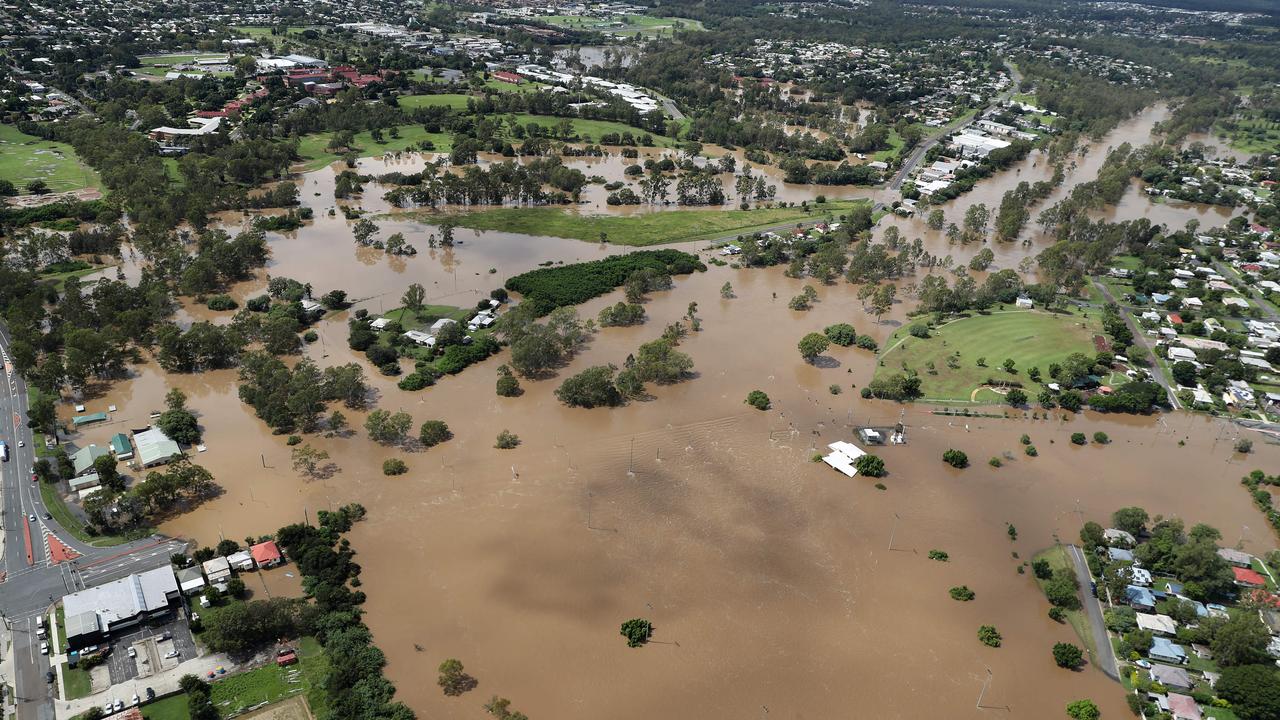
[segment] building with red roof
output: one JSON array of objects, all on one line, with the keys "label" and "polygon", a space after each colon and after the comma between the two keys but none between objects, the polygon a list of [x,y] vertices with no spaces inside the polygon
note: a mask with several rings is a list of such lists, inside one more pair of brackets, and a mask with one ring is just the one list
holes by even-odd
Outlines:
[{"label": "building with red roof", "polygon": [[497,71],[492,74],[492,77],[498,80],[518,85],[525,82],[525,78],[518,74],[505,71]]},{"label": "building with red roof", "polygon": [[1246,587],[1255,588],[1265,587],[1266,583],[1265,578],[1258,572],[1250,568],[1232,567],[1236,584]]},{"label": "building with red roof", "polygon": [[269,540],[250,547],[250,552],[255,562],[259,568],[268,568],[283,564],[284,560],[283,555],[275,542]]}]

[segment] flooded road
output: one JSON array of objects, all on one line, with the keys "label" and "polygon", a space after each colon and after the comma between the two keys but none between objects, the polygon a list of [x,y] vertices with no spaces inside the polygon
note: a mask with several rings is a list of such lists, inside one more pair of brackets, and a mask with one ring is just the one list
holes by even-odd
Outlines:
[{"label": "flooded road", "polygon": [[[862,310],[851,285],[788,279],[779,268],[748,270],[713,267],[650,299],[644,326],[603,329],[557,378],[522,382],[522,397],[497,398],[493,385],[505,352],[417,394],[403,392],[347,349],[345,314],[325,319],[307,352],[321,367],[355,361],[365,367],[381,408],[448,422],[456,438],[431,450],[410,452],[369,442],[360,412],[343,411],[356,431],[347,437],[308,436],[305,441],[330,453],[337,469],[326,479],[302,479],[292,469],[285,437],[272,435],[237,397],[235,371],[168,377],[149,362],[89,404],[88,413],[118,405],[110,421],[72,439],[102,444],[116,431],[145,424],[171,386],[186,391],[209,449],[193,458],[212,471],[224,494],[160,529],[204,544],[265,533],[355,500],[370,513],[352,532],[372,627],[400,696],[423,717],[464,720],[495,694],[532,718],[588,718],[829,717],[857,712],[876,718],[988,717],[994,707],[1015,718],[1060,717],[1066,702],[1089,696],[1111,717],[1126,716],[1121,688],[1090,667],[1076,674],[1055,667],[1049,650],[1055,642],[1078,642],[1069,627],[1047,619],[1048,603],[1019,564],[1057,540],[1075,541],[1082,522],[1127,505],[1217,526],[1228,543],[1262,554],[1277,542],[1237,479],[1251,469],[1280,467],[1280,448],[1257,441],[1250,457],[1233,454],[1234,426],[1182,413],[1151,417],[1085,415],[1053,420],[948,418],[929,414],[935,407],[860,400],[858,392],[876,370],[872,352],[834,347],[819,367],[802,362],[794,345],[803,334],[842,321],[884,343],[915,301],[899,302],[880,324]],[[320,211],[332,204],[331,170],[306,176],[304,202],[315,203],[317,222],[294,234],[271,234],[270,274],[291,276],[322,291],[341,287],[374,313],[393,307],[410,281],[425,284],[429,300],[468,306],[511,275],[545,262],[586,260],[625,249],[557,239],[458,230],[462,246],[428,252],[425,237],[437,229],[408,220],[380,219],[381,235],[402,231],[421,254],[400,260],[353,245],[349,221]],[[566,409],[552,394],[563,378],[595,364],[616,363],[684,315],[695,300],[703,329],[682,341],[698,375],[678,385],[650,387],[653,397],[613,410]],[[908,445],[878,449],[889,470],[883,491],[809,460],[815,451],[867,424],[893,424],[906,423]],[[434,683],[436,665],[449,656],[461,660],[480,686],[461,698],[445,698]],[[958,222],[969,203],[999,204],[1000,194],[1023,178],[1011,170],[947,206],[947,217]],[[653,643],[628,649],[617,627],[632,616],[655,623]],[[1159,111],[1124,125],[1107,143],[1142,142]],[[998,268],[1039,251],[1012,242],[996,248]],[[1067,182],[1092,179],[1105,147],[1092,149]],[[986,648],[975,637],[981,624],[995,624],[1005,638],[1001,649]],[[820,298],[809,313],[786,308],[807,282]],[[968,452],[973,467],[957,472],[939,461],[948,447]],[[1071,432],[1110,434],[1108,446],[1073,447]],[[753,388],[768,392],[774,408],[760,413],[742,402]],[[385,478],[379,464],[391,456],[406,460],[409,474]],[[505,428],[522,439],[515,450],[494,450],[494,436]],[[584,319],[622,298],[615,292],[579,308]],[[977,593],[971,604],[951,601],[946,589],[964,583]],[[1117,214],[1164,211],[1140,197]],[[251,297],[265,286],[265,273],[232,293]],[[908,238],[923,235],[923,221],[897,220]],[[1029,433],[1041,454],[1027,459],[1017,440]],[[935,237],[926,243],[931,253],[964,252]],[[927,560],[930,548],[950,553],[947,564]],[[293,588],[282,575],[268,584],[273,593]],[[209,311],[186,307],[185,318],[200,319]],[[973,708],[990,669],[982,710]],[[1021,175],[1042,172],[1033,155]],[[998,470],[984,460],[1010,453]],[[1009,542],[1005,523],[1018,527],[1018,541]],[[726,280],[737,297],[720,298]]]}]

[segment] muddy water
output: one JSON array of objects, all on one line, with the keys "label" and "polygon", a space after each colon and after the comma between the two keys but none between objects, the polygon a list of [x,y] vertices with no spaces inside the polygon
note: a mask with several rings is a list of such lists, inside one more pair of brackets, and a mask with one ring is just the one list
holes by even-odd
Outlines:
[{"label": "muddy water", "polygon": [[[1092,696],[1108,715],[1124,713],[1120,689],[1095,671],[1068,673],[1053,666],[1048,649],[1073,634],[1046,619],[1047,603],[1017,564],[1056,539],[1073,540],[1082,521],[1130,504],[1220,527],[1228,543],[1261,553],[1277,544],[1237,481],[1246,470],[1280,464],[1280,450],[1259,442],[1247,461],[1230,453],[1235,430],[1199,417],[1115,418],[1089,414],[1066,421],[938,418],[922,407],[860,400],[856,392],[875,372],[871,353],[837,347],[819,367],[802,363],[794,347],[801,334],[843,320],[883,342],[904,320],[907,305],[899,303],[880,325],[863,313],[849,285],[819,287],[820,302],[807,314],[788,310],[785,302],[805,284],[774,269],[749,271],[715,268],[653,298],[644,327],[603,329],[560,378],[595,364],[618,363],[697,301],[704,329],[683,342],[699,376],[676,386],[652,388],[653,398],[614,411],[563,408],[551,394],[560,380],[525,381],[521,398],[496,398],[492,385],[503,354],[421,393],[401,393],[390,379],[370,376],[381,407],[448,422],[456,439],[426,452],[408,452],[371,444],[361,430],[345,438],[310,437],[337,465],[329,477],[305,481],[292,471],[285,438],[271,435],[237,398],[234,371],[168,377],[149,363],[90,403],[89,412],[117,405],[111,424],[91,428],[75,441],[104,443],[114,431],[143,425],[171,386],[184,389],[204,428],[207,451],[194,458],[212,471],[225,492],[207,505],[164,524],[161,530],[205,543],[263,533],[353,500],[371,512],[352,534],[369,598],[368,617],[402,697],[425,718],[470,718],[481,700],[497,693],[534,718],[616,718],[838,715],[855,705],[876,718],[980,717],[972,707],[991,669],[984,706],[1006,708],[1011,717],[1057,717],[1067,701]],[[466,304],[509,276],[547,260],[588,260],[618,249],[545,238],[458,231],[459,247],[426,252],[427,225],[381,220],[383,235],[400,230],[423,251],[417,258],[389,260],[380,252],[354,248],[348,221],[319,211],[333,202],[331,170],[304,178],[304,202],[316,202],[317,222],[295,234],[272,236],[271,274],[286,274],[325,290],[341,286],[373,312],[392,307],[408,282],[423,282],[433,300]],[[884,492],[808,461],[813,452],[864,423],[889,424],[901,418],[909,426],[907,446],[881,449],[890,472]],[[324,321],[307,353],[323,366],[358,360],[347,348],[344,317]],[[446,657],[460,658],[481,683],[475,694],[445,699],[432,682],[435,666]],[[947,216],[958,221],[968,203],[986,200],[991,208],[1019,179],[1013,170],[954,202]],[[628,650],[616,631],[620,621],[641,615],[657,624],[654,644]],[[1113,438],[1108,447],[1073,447],[1068,435],[1103,429]],[[980,624],[996,624],[1006,640],[1000,649],[984,648],[974,637]],[[974,467],[956,472],[937,460],[950,446],[967,451]],[[773,398],[773,410],[757,413],[741,401],[757,387]],[[394,479],[380,475],[381,460],[403,457],[411,472]],[[522,446],[509,452],[491,448],[502,428],[520,435]],[[973,603],[952,602],[945,590],[963,583],[978,593]],[[272,572],[267,589],[290,594],[295,579]],[[1021,456],[1017,439],[1024,431],[1033,437],[1041,457]],[[1015,264],[1021,244],[997,249],[998,263]],[[584,318],[620,298],[617,293],[582,306]],[[266,274],[234,291],[239,297],[260,292]],[[1015,457],[997,471],[982,460],[1007,452]],[[949,564],[924,559],[934,547],[951,553]],[[718,289],[728,279],[739,297],[722,300]],[[363,413],[345,411],[353,427],[361,428]],[[1019,528],[1019,541],[1007,540],[1006,522]]]},{"label": "muddy water", "polygon": [[[567,410],[551,395],[559,380],[525,382],[522,398],[497,398],[492,386],[502,355],[420,393],[400,393],[388,379],[372,377],[382,407],[447,421],[457,438],[431,451],[407,453],[371,444],[364,437],[307,439],[330,453],[340,469],[326,480],[301,480],[291,470],[284,438],[270,435],[236,398],[233,372],[167,378],[148,364],[93,405],[119,404],[112,420],[126,427],[161,405],[166,387],[183,387],[204,426],[209,449],[196,459],[213,471],[225,494],[161,529],[205,543],[264,532],[348,501],[363,502],[371,516],[352,533],[369,598],[368,617],[402,697],[424,717],[468,718],[489,694],[503,695],[532,717],[619,718],[753,716],[814,717],[838,714],[855,704],[876,717],[980,717],[971,709],[990,668],[993,678],[983,704],[1009,708],[1012,717],[1057,717],[1068,700],[1092,696],[1109,715],[1124,713],[1120,690],[1096,672],[1068,673],[1053,666],[1048,648],[1072,633],[1044,617],[1048,606],[1015,559],[1078,532],[1077,506],[1090,519],[1127,504],[1215,525],[1256,553],[1276,544],[1236,480],[1246,469],[1280,463],[1278,449],[1260,444],[1246,465],[1230,454],[1230,434],[1206,420],[1176,413],[1161,420],[1086,416],[1066,423],[1020,420],[950,420],[907,406],[908,446],[881,449],[890,471],[884,492],[808,461],[813,449],[849,436],[851,424],[895,422],[901,406],[858,399],[856,391],[875,370],[867,352],[837,348],[823,368],[802,364],[793,346],[802,333],[842,319],[883,341],[904,318],[900,304],[881,326],[861,313],[850,286],[819,287],[820,301],[810,313],[790,312],[784,303],[805,284],[770,271],[713,269],[653,298],[644,327],[603,330],[561,376],[623,357],[698,301],[704,329],[683,342],[700,376],[677,386],[653,388],[654,399],[614,410]],[[475,694],[445,699],[432,682],[434,668],[444,657],[458,657],[481,682]],[[349,361],[341,319],[321,324],[323,339],[308,350],[323,365]],[[628,650],[616,630],[621,621],[639,615],[656,623],[655,642],[642,650]],[[1019,448],[1017,437],[1031,433],[1042,455],[991,470],[982,459]],[[1114,438],[1109,447],[1071,447],[1069,433],[1100,429]],[[968,451],[975,467],[955,472],[937,460],[948,446]],[[988,650],[974,636],[979,624],[997,624],[1006,644]],[[379,461],[395,455],[409,462],[410,474],[388,479],[378,472]],[[754,387],[768,392],[775,408],[761,414],[741,402]],[[522,437],[516,451],[493,450],[493,436],[504,427]],[[974,603],[956,604],[945,591],[961,583],[977,591]],[[102,442],[116,428],[101,425],[81,439]],[[951,553],[945,565],[924,558],[933,547]],[[584,316],[617,299],[611,295],[583,306]],[[731,280],[738,298],[721,300],[718,287]],[[1016,524],[1020,540],[1009,543],[1004,523]]]}]

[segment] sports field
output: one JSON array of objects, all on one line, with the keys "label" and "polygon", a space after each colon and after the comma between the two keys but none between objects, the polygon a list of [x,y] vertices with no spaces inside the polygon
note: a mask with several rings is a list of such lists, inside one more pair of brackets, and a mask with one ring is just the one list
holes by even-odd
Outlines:
[{"label": "sports field", "polygon": [[82,163],[71,146],[63,143],[48,141],[22,133],[13,124],[0,124],[0,178],[11,181],[21,194],[26,194],[26,184],[37,179],[43,180],[53,193],[99,186],[99,177],[95,171]]},{"label": "sports field", "polygon": [[398,97],[399,106],[405,109],[411,109],[423,107],[436,107],[441,106],[456,109],[466,109],[469,96],[461,94],[431,94],[427,95],[410,95]]},{"label": "sports field", "polygon": [[[374,141],[370,132],[366,131],[356,134],[353,141],[355,153],[361,157],[371,157],[387,153],[416,149],[421,140],[430,140],[434,145],[434,152],[449,152],[451,148],[451,136],[445,133],[428,133],[421,125],[403,125],[398,127],[399,138],[392,137],[389,129],[383,131],[383,142],[379,143]],[[306,135],[301,138],[298,151],[302,160],[304,172],[322,168],[340,159],[340,155],[329,152],[327,146],[332,135],[331,131]]]},{"label": "sports field", "polygon": [[[1000,403],[1000,397],[990,390],[979,390],[991,379],[1018,381],[1033,399],[1042,387],[1028,379],[1028,370],[1039,367],[1044,382],[1050,382],[1048,371],[1050,363],[1060,362],[1073,352],[1081,352],[1091,356],[1096,352],[1092,338],[1101,331],[1099,318],[1092,314],[1086,318],[1079,311],[1052,313],[1035,310],[996,310],[987,315],[977,315],[956,320],[934,329],[927,340],[909,335],[910,322],[903,326],[886,343],[877,376],[903,372],[904,368],[917,372],[921,380],[924,401]],[[1006,357],[1015,361],[1015,373],[1008,373],[1001,367]],[[985,360],[985,367],[978,364],[980,358]]]},{"label": "sports field", "polygon": [[606,18],[577,16],[551,15],[536,18],[548,24],[575,30],[583,30],[612,33],[619,35],[656,35],[669,34],[676,28],[687,30],[702,30],[703,26],[699,21],[683,18],[640,15],[611,16]]}]

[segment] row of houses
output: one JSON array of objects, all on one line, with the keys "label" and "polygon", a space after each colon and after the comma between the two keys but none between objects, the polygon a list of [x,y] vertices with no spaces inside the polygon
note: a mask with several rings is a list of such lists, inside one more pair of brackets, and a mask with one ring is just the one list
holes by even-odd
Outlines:
[{"label": "row of houses", "polygon": [[199,566],[176,570],[167,565],[66,595],[62,598],[68,648],[75,650],[105,641],[113,635],[145,623],[165,618],[182,603],[182,597],[203,591],[207,584],[224,591],[234,569],[243,571],[277,566],[284,562],[284,556],[274,541],[266,541],[226,557],[213,558]]},{"label": "row of houses", "polygon": [[100,457],[113,456],[117,462],[132,461],[133,465],[141,470],[166,464],[182,454],[181,447],[158,427],[150,427],[132,432],[132,439],[124,433],[116,433],[111,437],[107,447],[91,444],[77,450],[69,456],[75,473],[68,480],[69,489],[82,498],[95,491],[100,485],[100,478],[95,469],[95,463]]}]

